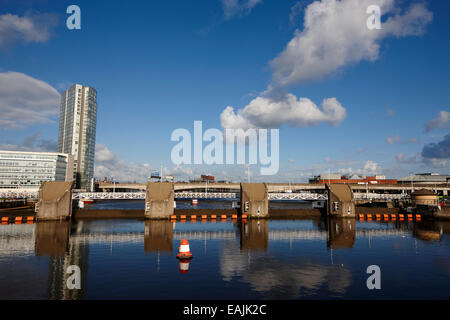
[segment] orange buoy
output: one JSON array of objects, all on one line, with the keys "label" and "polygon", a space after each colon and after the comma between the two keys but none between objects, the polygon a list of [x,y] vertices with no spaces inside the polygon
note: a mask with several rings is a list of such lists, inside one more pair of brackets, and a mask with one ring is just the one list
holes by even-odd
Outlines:
[{"label": "orange buoy", "polygon": [[395,214],[391,214],[391,220],[396,220],[396,215]]},{"label": "orange buoy", "polygon": [[226,221],[227,217],[226,215],[225,215],[221,215],[221,219],[225,219]]},{"label": "orange buoy", "polygon": [[17,224],[21,224],[22,222],[22,217],[16,217],[15,220],[16,225]]},{"label": "orange buoy", "polygon": [[243,219],[247,219],[247,215],[246,214],[242,214],[241,218]]},{"label": "orange buoy", "polygon": [[4,223],[4,222],[8,223],[9,219],[9,217],[2,217],[1,222]]},{"label": "orange buoy", "polygon": [[211,219],[213,220],[217,218],[217,216],[215,215],[211,215]]},{"label": "orange buoy", "polygon": [[381,220],[381,215],[380,214],[376,214],[376,220]]},{"label": "orange buoy", "polygon": [[416,214],[415,218],[416,216],[416,221],[420,221],[421,219],[421,215],[420,214]]},{"label": "orange buoy", "polygon": [[237,219],[238,215],[237,217],[237,214],[233,214],[232,217],[232,219]]},{"label": "orange buoy", "polygon": [[388,214],[384,214],[383,216],[385,221],[388,220],[389,220],[389,215]]},{"label": "orange buoy", "polygon": [[367,214],[367,220],[370,221],[372,220],[372,214]]},{"label": "orange buoy", "polygon": [[363,214],[359,214],[359,220],[364,220],[364,215]]},{"label": "orange buoy", "polygon": [[413,219],[413,215],[412,214],[408,214],[407,216],[408,220],[412,220]]},{"label": "orange buoy", "polygon": [[196,215],[191,215],[191,221],[196,221],[196,217],[197,219]]},{"label": "orange buoy", "polygon": [[179,259],[184,260],[192,259],[192,253],[190,252],[190,248],[189,243],[187,239],[182,239],[179,248],[179,252],[176,257]]},{"label": "orange buoy", "polygon": [[404,220],[404,214],[399,214],[399,218],[400,220]]},{"label": "orange buoy", "polygon": [[202,220],[207,219],[207,215],[201,215],[201,218]]}]

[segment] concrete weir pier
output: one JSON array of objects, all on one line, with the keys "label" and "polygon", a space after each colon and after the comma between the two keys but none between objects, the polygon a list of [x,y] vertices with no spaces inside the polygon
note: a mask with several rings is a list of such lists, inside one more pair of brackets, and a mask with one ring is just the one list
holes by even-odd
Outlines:
[{"label": "concrete weir pier", "polygon": [[72,181],[66,182],[59,182],[52,181],[48,182],[43,182],[39,190],[39,199],[36,205],[37,209],[36,220],[61,220],[70,219],[72,215],[72,193],[73,183]]},{"label": "concrete weir pier", "polygon": [[174,183],[164,182],[149,182],[146,189],[145,210],[145,218],[150,219],[166,219],[173,215],[174,209]]},{"label": "concrete weir pier", "polygon": [[269,214],[268,197],[268,187],[266,183],[241,183],[241,213],[246,215],[250,218],[267,218]]},{"label": "concrete weir pier", "polygon": [[327,211],[328,215],[333,217],[350,218],[356,218],[356,212],[353,194],[352,190],[350,186],[346,184],[327,184],[326,186],[328,194],[328,198]]}]

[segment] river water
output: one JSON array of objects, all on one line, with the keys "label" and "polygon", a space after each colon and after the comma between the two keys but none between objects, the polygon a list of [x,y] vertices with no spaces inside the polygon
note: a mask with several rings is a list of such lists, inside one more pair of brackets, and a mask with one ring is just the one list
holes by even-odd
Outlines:
[{"label": "river water", "polygon": [[[147,221],[122,219],[118,220],[82,220],[67,222],[44,222],[16,225],[0,225],[0,299],[450,299],[450,222],[373,222],[349,220],[316,219],[310,220],[264,220],[200,222]],[[367,268],[372,265],[379,265],[381,289],[369,290],[367,286]],[[180,241],[187,238],[194,258],[189,262],[180,262],[176,257]],[[67,284],[69,266],[79,266],[81,289],[68,289]],[[96,209],[108,207],[118,209],[125,204],[101,203],[91,206]],[[125,208],[140,207],[142,203],[128,203]]]}]

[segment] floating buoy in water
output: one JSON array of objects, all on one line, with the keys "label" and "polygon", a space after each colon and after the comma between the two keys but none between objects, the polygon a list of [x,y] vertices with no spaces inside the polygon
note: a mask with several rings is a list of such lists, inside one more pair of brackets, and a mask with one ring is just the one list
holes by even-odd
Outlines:
[{"label": "floating buoy in water", "polygon": [[192,254],[190,251],[189,243],[187,239],[182,239],[179,248],[179,252],[177,256],[176,257],[181,260],[188,260],[193,258]]},{"label": "floating buoy in water", "polygon": [[191,203],[193,204],[191,205],[198,205],[198,200],[197,199],[193,199]]}]

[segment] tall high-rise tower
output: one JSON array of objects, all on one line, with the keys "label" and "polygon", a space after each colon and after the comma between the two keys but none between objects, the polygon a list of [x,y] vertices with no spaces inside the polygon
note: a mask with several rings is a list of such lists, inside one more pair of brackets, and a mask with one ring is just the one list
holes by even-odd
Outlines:
[{"label": "tall high-rise tower", "polygon": [[95,139],[96,138],[97,94],[96,90],[92,87],[75,84],[61,94],[60,118],[58,140],[58,152],[73,154],[74,158],[74,178],[76,182],[77,188],[89,189],[94,173]]}]

